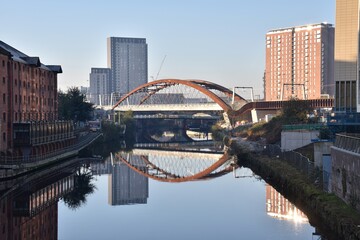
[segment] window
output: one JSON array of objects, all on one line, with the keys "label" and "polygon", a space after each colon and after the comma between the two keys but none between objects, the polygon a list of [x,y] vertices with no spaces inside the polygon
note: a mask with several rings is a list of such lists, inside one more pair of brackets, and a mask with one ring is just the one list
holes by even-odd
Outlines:
[{"label": "window", "polygon": [[3,97],[3,104],[6,104],[6,94],[4,92]]},{"label": "window", "polygon": [[3,140],[5,143],[6,139],[6,134],[7,133],[3,132]]},{"label": "window", "polygon": [[6,122],[6,114],[7,113],[3,112],[3,122]]}]

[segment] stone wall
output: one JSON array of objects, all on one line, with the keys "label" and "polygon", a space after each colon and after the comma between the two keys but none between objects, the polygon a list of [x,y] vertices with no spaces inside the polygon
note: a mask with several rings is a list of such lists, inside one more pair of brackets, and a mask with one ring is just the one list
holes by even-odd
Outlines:
[{"label": "stone wall", "polygon": [[360,154],[359,154],[339,148],[335,147],[331,147],[332,165],[332,174],[331,178],[332,186],[332,190],[337,196],[341,198],[346,202],[359,210],[360,210],[360,171],[359,173],[360,165]]}]

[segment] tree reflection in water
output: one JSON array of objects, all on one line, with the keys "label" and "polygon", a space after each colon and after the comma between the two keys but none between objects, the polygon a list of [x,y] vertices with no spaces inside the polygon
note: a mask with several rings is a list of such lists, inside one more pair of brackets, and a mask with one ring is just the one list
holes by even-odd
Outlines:
[{"label": "tree reflection in water", "polygon": [[90,195],[95,192],[96,188],[96,187],[92,182],[92,181],[94,177],[89,167],[87,166],[81,166],[83,167],[78,167],[75,172],[74,179],[74,187],[73,191],[70,192],[63,196],[63,200],[66,206],[73,210],[75,210],[82,206],[82,205],[86,203],[87,199],[87,196]]}]

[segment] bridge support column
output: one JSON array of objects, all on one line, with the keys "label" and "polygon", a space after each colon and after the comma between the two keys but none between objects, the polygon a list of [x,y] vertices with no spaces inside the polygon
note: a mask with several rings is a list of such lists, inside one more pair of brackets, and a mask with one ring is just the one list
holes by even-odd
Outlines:
[{"label": "bridge support column", "polygon": [[259,121],[258,118],[258,113],[256,109],[252,109],[251,111],[251,115],[252,121],[253,123],[257,123]]}]

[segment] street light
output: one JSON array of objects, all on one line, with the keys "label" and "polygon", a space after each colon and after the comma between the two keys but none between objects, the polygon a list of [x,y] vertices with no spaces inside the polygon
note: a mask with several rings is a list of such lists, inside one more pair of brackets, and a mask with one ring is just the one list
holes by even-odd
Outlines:
[{"label": "street light", "polygon": [[251,89],[251,102],[254,102],[254,98],[253,87],[235,87],[237,86],[233,87],[232,103],[233,104],[234,104],[235,94],[235,89]]}]

